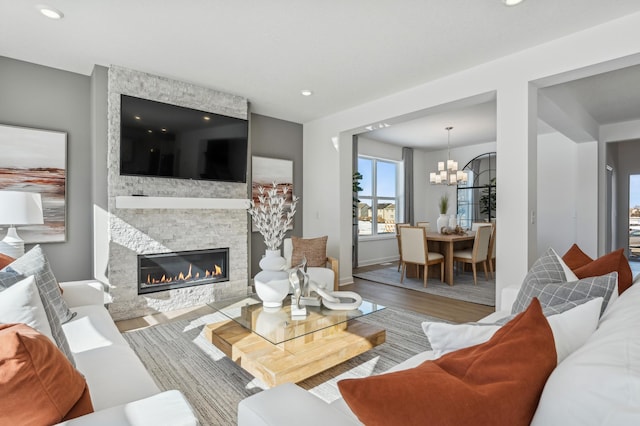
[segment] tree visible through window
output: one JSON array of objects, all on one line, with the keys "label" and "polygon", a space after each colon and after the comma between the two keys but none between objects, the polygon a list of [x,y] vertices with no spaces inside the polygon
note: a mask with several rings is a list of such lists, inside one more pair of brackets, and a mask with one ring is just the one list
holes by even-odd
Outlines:
[{"label": "tree visible through window", "polygon": [[360,183],[361,190],[358,194],[359,201],[357,210],[358,220],[358,235],[363,236],[368,236],[395,233],[395,223],[400,221],[398,209],[398,196],[401,192],[398,187],[398,176],[399,170],[398,163],[388,160],[358,156],[358,171],[362,176]]}]

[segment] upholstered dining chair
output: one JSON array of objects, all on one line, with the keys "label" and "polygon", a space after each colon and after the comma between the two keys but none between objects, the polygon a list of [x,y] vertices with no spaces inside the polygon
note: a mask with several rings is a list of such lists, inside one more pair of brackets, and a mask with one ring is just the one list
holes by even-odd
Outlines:
[{"label": "upholstered dining chair", "polygon": [[420,227],[424,227],[427,233],[431,231],[431,229],[430,222],[416,222],[416,226]]},{"label": "upholstered dining chair", "polygon": [[477,285],[477,279],[476,266],[478,263],[482,263],[484,270],[486,279],[488,280],[487,263],[489,256],[489,243],[492,231],[492,228],[489,223],[488,226],[480,226],[476,231],[473,247],[469,249],[457,250],[453,252],[453,262],[470,263],[472,267],[474,281],[474,285]]},{"label": "upholstered dining chair", "polygon": [[492,225],[492,230],[491,237],[489,243],[488,253],[489,257],[488,261],[491,278],[495,278],[495,270],[496,248],[495,242],[496,240],[496,225],[494,222]]},{"label": "upholstered dining chair", "polygon": [[401,243],[400,232],[400,228],[407,226],[410,226],[410,223],[397,223],[395,227],[396,229],[396,237],[398,245],[399,258],[398,265],[398,269],[397,269],[399,272],[402,264],[402,256]]},{"label": "upholstered dining chair", "polygon": [[402,283],[403,279],[406,274],[406,264],[422,265],[424,270],[423,275],[424,283],[424,287],[427,287],[428,271],[428,266],[440,263],[440,269],[441,281],[444,281],[444,256],[439,253],[429,252],[428,248],[425,228],[421,227],[417,227],[405,226],[400,229],[400,238],[402,249],[402,269],[400,282]]}]

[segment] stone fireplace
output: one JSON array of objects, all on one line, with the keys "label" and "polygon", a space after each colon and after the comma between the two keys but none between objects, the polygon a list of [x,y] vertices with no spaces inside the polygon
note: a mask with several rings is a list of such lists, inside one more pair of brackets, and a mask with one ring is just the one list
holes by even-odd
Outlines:
[{"label": "stone fireplace", "polygon": [[138,294],[145,294],[174,289],[208,284],[218,282],[228,281],[228,247],[219,249],[211,249],[153,254],[138,255]]},{"label": "stone fireplace", "polygon": [[[112,302],[108,305],[112,317],[117,320],[197,306],[214,301],[246,294],[248,287],[248,216],[244,202],[248,199],[247,183],[202,181],[196,180],[120,175],[120,98],[122,94],[245,119],[248,115],[247,99],[191,84],[114,66],[108,69],[108,96],[107,105],[108,127],[107,177],[108,209],[105,222],[107,266],[105,270]],[[159,258],[169,253],[181,253],[208,250],[212,248],[228,248],[228,255],[224,269],[225,279],[215,279],[196,285],[164,285],[153,288],[153,292],[139,291],[139,258],[150,259],[153,254]]]}]

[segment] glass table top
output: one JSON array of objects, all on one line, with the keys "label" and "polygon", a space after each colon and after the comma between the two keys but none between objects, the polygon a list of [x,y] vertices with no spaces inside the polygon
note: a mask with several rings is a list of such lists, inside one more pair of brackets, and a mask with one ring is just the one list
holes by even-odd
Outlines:
[{"label": "glass table top", "polygon": [[228,318],[236,322],[274,344],[278,344],[332,327],[346,327],[348,321],[368,315],[384,309],[384,306],[363,300],[359,308],[352,310],[332,310],[322,306],[306,306],[307,313],[306,317],[291,317],[291,296],[285,299],[281,308],[265,308],[256,294],[214,302],[207,304]]}]

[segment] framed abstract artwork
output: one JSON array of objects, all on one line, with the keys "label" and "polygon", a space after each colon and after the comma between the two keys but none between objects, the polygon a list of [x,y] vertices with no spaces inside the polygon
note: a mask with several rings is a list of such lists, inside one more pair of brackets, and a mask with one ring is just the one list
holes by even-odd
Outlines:
[{"label": "framed abstract artwork", "polygon": [[[293,161],[289,160],[278,159],[256,156],[252,156],[252,198],[255,204],[259,206],[258,191],[258,187],[261,186],[267,190],[272,188],[275,182],[278,189],[278,193],[283,193],[285,187],[288,188],[287,196],[286,200],[289,205],[291,204],[294,191],[293,182]],[[254,225],[252,225],[252,232],[258,232]],[[293,221],[289,228],[293,230]]]},{"label": "framed abstract artwork", "polygon": [[0,190],[41,193],[44,218],[44,225],[19,226],[19,233],[25,243],[66,242],[66,155],[67,133],[63,132],[28,128],[4,125],[0,125]]}]

